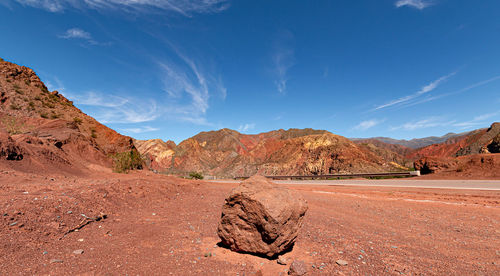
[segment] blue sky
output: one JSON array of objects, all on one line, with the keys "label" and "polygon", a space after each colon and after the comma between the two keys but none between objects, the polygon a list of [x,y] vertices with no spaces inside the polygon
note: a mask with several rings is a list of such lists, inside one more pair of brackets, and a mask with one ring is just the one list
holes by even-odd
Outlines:
[{"label": "blue sky", "polygon": [[331,1],[189,0],[1,0],[0,5],[0,56],[7,60],[34,68],[51,90],[57,90],[74,101],[77,107],[115,130],[138,139],[159,138],[179,142],[201,131],[215,130],[226,127],[246,133],[256,133],[283,128],[310,128],[323,129],[348,137],[386,136],[405,139],[465,131],[488,126],[495,121],[500,121],[500,0],[471,1],[465,0],[347,0]]}]

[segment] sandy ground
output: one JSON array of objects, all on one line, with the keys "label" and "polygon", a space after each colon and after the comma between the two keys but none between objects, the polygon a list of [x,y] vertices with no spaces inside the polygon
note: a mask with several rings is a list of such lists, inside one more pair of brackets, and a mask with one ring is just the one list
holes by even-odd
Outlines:
[{"label": "sandy ground", "polygon": [[[236,184],[184,180],[142,172],[125,175],[113,174],[98,174],[84,178],[40,176],[0,170],[0,275],[65,275],[69,274],[100,275],[284,275],[288,268],[272,260],[246,254],[238,254],[218,246],[216,228],[224,198]],[[406,275],[500,275],[500,191],[380,187],[309,185],[288,185],[303,194],[309,204],[304,226],[292,251],[283,256],[288,260],[301,260],[306,263],[309,275],[379,275],[383,274]],[[336,260],[345,260],[348,264],[344,266],[337,265]]]}]

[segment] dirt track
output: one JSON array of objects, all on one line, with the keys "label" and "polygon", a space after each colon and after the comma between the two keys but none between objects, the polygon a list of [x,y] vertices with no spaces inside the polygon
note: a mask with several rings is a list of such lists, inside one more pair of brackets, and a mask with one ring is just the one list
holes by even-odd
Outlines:
[{"label": "dirt track", "polygon": [[[455,180],[408,178],[404,178],[400,179],[385,179],[377,180],[359,179],[337,180],[274,180],[275,183],[289,185],[304,185],[337,186],[355,186],[378,187],[412,188],[426,188],[449,189],[476,190],[500,190],[500,180]],[[239,183],[238,181],[232,180],[221,180],[219,181],[215,180],[210,182],[233,183]]]},{"label": "dirt track", "polygon": [[[103,174],[87,178],[47,177],[11,172],[0,172],[0,274],[67,274],[71,273],[149,275],[208,275],[254,275],[259,271],[265,275],[278,275],[288,268],[270,260],[250,255],[238,254],[217,246],[216,228],[224,198],[236,184],[214,183],[183,180],[141,172],[127,175]],[[310,203],[304,227],[293,250],[284,256],[290,260],[299,259],[307,264],[310,275],[322,274],[373,275],[387,274],[500,275],[500,191],[455,190],[410,188],[289,185],[301,192]],[[82,214],[92,219],[106,213],[106,219],[89,223],[77,231],[68,232],[88,220]],[[339,266],[334,262],[340,259],[347,261],[348,266]],[[73,254],[77,249],[82,249],[84,254]]]}]

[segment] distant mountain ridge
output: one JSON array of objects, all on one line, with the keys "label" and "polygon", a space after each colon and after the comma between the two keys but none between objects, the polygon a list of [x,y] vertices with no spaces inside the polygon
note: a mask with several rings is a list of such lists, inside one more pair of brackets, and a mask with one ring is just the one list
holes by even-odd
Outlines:
[{"label": "distant mountain ridge", "polygon": [[[402,167],[391,160],[386,160],[382,157],[377,155],[375,150],[362,146],[357,145],[346,138],[324,130],[302,129],[277,130],[253,135],[242,134],[234,130],[228,129],[223,129],[215,131],[203,132],[183,141],[173,148],[168,148],[165,142],[156,140],[141,141],[136,139],[137,148],[149,161],[152,168],[161,172],[177,174],[186,174],[193,171],[201,172],[205,175],[211,175],[221,177],[248,176],[258,173],[268,175],[311,175],[335,173],[353,173],[394,171],[401,170]],[[386,157],[393,157],[387,153]]]},{"label": "distant mountain ridge", "polygon": [[382,137],[360,138],[348,138],[353,141],[364,140],[376,140],[384,142],[384,143],[401,145],[410,148],[415,149],[427,146],[433,144],[437,144],[442,143],[451,138],[462,136],[469,134],[471,132],[464,132],[460,133],[449,133],[442,136],[432,136],[420,138],[415,138],[410,140],[400,139],[400,140],[387,137]]}]

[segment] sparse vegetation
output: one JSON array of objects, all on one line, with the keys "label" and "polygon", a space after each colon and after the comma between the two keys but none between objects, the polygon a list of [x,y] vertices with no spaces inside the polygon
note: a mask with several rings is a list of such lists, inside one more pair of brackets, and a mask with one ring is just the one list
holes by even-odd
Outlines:
[{"label": "sparse vegetation", "polygon": [[28,103],[30,108],[33,109],[34,109],[35,105],[33,101],[31,101]]},{"label": "sparse vegetation", "polygon": [[49,94],[49,100],[53,102],[57,102],[59,101],[59,97],[57,95],[53,94]]},{"label": "sparse vegetation", "polygon": [[10,135],[12,135],[24,133],[29,130],[29,126],[28,128],[21,120],[21,122],[17,120],[14,116],[5,116],[1,121],[4,127],[9,134]]},{"label": "sparse vegetation", "polygon": [[21,106],[18,105],[14,103],[13,102],[10,106],[11,109],[14,110],[21,110]]},{"label": "sparse vegetation", "polygon": [[190,174],[189,172],[189,177],[192,179],[196,179],[200,180],[204,178],[202,174],[198,172],[191,172]]},{"label": "sparse vegetation", "polygon": [[142,169],[142,167],[144,162],[140,154],[137,150],[130,150],[132,151],[114,154],[112,157],[113,161],[113,171],[119,173],[126,173],[131,170],[138,169]]},{"label": "sparse vegetation", "polygon": [[41,112],[40,115],[42,118],[48,119],[48,114],[45,112]]},{"label": "sparse vegetation", "polygon": [[26,81],[24,81],[27,86],[30,86],[31,85],[31,81],[27,79],[24,80]]},{"label": "sparse vegetation", "polygon": [[81,124],[83,120],[82,119],[78,117],[74,117],[73,120],[73,121],[76,125],[80,125]]},{"label": "sparse vegetation", "polygon": [[60,115],[55,113],[52,113],[51,115],[51,119],[56,119],[60,117]]},{"label": "sparse vegetation", "polygon": [[37,95],[37,96],[34,97],[35,100],[40,101],[41,101],[41,97]]},{"label": "sparse vegetation", "polygon": [[51,109],[55,107],[56,106],[52,103],[48,102],[43,102],[43,105],[48,108],[52,108]]},{"label": "sparse vegetation", "polygon": [[95,139],[96,138],[97,138],[96,130],[93,128],[91,130],[91,137]]},{"label": "sparse vegetation", "polygon": [[36,86],[39,88],[40,88],[40,90],[44,93],[49,93],[48,89],[44,86],[44,85],[40,84]]}]

